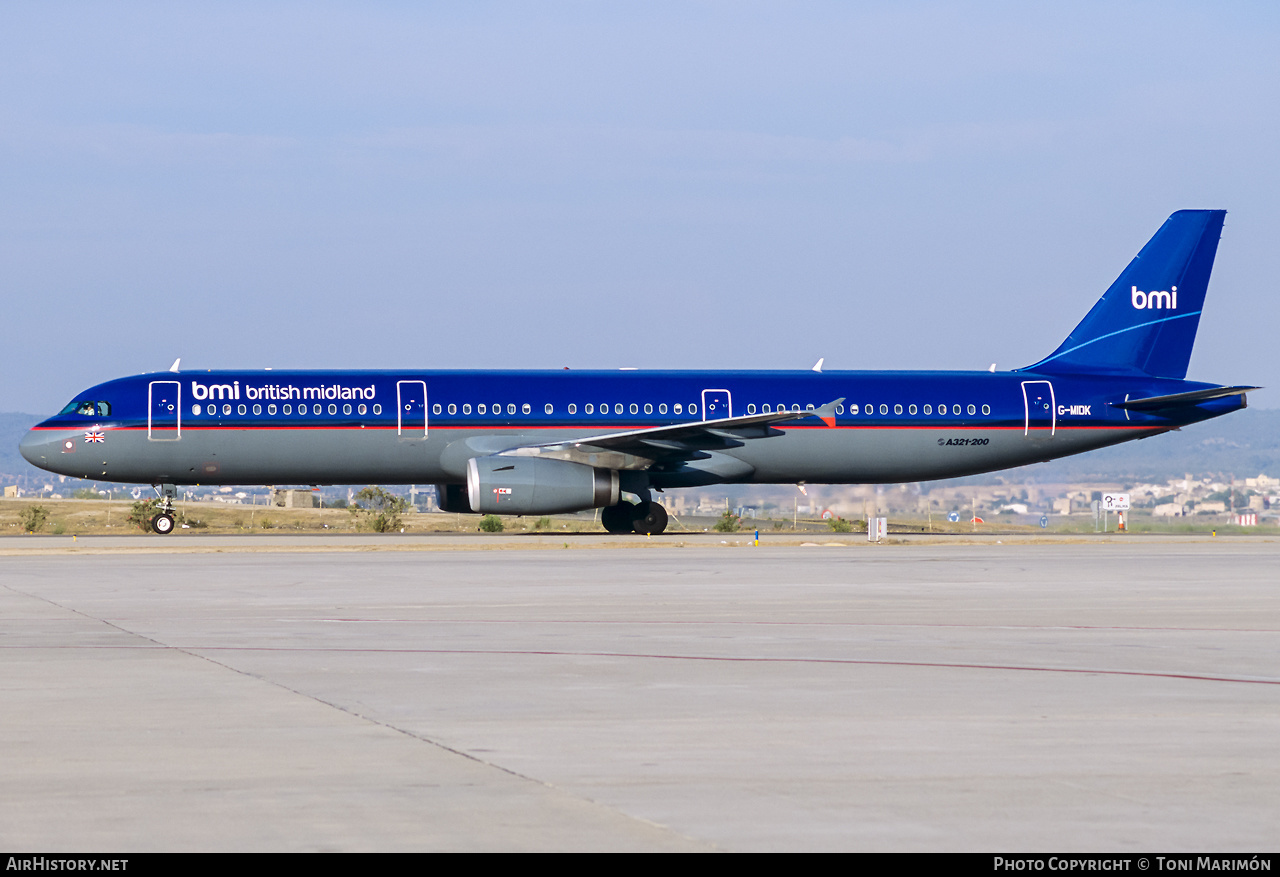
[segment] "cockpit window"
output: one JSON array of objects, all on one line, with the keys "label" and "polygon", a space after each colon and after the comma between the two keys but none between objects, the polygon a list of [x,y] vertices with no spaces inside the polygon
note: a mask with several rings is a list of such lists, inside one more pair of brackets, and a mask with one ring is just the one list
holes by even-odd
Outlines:
[{"label": "cockpit window", "polygon": [[68,404],[59,414],[64,415],[73,414],[94,417],[101,417],[110,416],[111,406],[109,402],[102,401],[77,400]]}]

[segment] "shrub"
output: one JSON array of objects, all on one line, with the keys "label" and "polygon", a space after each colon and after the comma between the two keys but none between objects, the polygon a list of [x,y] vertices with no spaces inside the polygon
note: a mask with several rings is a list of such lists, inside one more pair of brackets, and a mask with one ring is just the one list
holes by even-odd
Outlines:
[{"label": "shrub", "polygon": [[740,526],[740,518],[727,508],[713,527],[718,532],[736,532]]},{"label": "shrub", "polygon": [[132,524],[144,532],[148,532],[150,528],[150,520],[161,510],[161,501],[156,498],[148,500],[137,501],[132,504],[130,511],[126,518],[127,522]]},{"label": "shrub", "polygon": [[19,514],[20,523],[25,533],[34,533],[42,529],[48,518],[48,511],[45,507],[38,505],[24,507]]},{"label": "shrub", "polygon": [[355,517],[358,528],[371,530],[381,533],[390,532],[402,528],[401,514],[408,508],[408,500],[403,497],[397,496],[378,486],[369,486],[360,491],[355,498],[355,502],[346,509]]},{"label": "shrub", "polygon": [[852,526],[849,522],[838,517],[834,517],[828,520],[828,524],[833,532],[844,533],[852,532]]},{"label": "shrub", "polygon": [[492,533],[500,532],[504,531],[505,527],[501,519],[495,515],[486,515],[480,519],[478,527],[480,531]]}]

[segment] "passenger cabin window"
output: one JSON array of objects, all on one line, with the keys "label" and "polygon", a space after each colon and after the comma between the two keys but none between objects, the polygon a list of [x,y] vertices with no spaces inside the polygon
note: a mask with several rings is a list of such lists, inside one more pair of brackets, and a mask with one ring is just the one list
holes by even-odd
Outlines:
[{"label": "passenger cabin window", "polygon": [[577,408],[575,403],[570,403],[567,407],[568,413],[572,415],[576,414]]}]

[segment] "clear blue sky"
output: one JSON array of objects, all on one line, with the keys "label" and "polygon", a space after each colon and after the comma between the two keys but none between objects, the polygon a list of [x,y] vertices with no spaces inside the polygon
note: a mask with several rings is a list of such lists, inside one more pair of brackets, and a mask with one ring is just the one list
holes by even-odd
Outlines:
[{"label": "clear blue sky", "polygon": [[1230,211],[1189,377],[1270,386],[1253,404],[1280,407],[1275,277],[1280,276],[1280,8],[1271,3],[863,3],[640,2],[183,4],[6,2],[0,9],[0,326],[0,410],[50,413],[90,383],[183,361],[184,367],[585,367],[806,368],[825,356],[828,369],[1021,367],[1051,352],[1173,209],[1211,207]]}]

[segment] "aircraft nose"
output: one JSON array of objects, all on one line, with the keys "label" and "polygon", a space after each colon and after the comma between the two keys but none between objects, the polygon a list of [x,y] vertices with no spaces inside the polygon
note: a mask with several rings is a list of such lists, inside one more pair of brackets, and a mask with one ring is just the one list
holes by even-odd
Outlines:
[{"label": "aircraft nose", "polygon": [[48,469],[49,448],[54,442],[32,428],[27,432],[20,441],[19,450],[22,456],[30,463],[40,468]]}]

